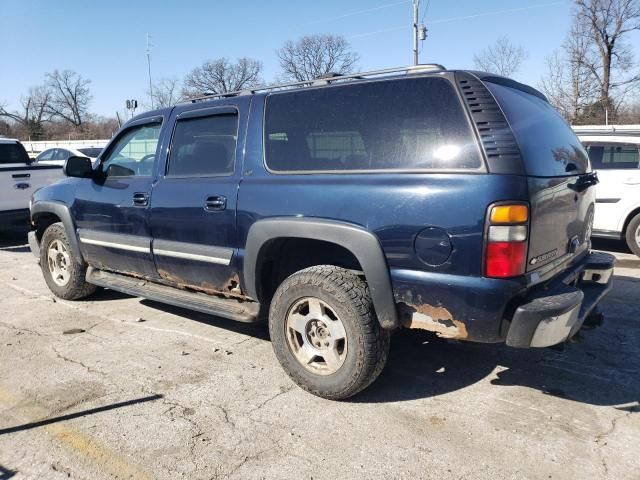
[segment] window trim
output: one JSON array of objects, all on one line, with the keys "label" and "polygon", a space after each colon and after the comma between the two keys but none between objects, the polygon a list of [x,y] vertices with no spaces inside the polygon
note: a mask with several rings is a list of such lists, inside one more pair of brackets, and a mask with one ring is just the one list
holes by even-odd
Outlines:
[{"label": "window trim", "polygon": [[[120,140],[120,139],[133,129],[140,128],[156,124],[161,126],[156,147],[156,158],[154,161],[154,168],[158,159],[158,150],[160,146],[162,137],[162,126],[164,122],[164,118],[162,115],[135,120],[126,125],[123,129],[119,131],[113,139],[104,149],[101,153],[98,159],[101,170],[106,158],[107,160]],[[150,175],[135,175],[121,176],[117,175],[107,176],[105,171],[105,180],[114,179],[137,178],[153,178],[153,173]]]},{"label": "window trim", "polygon": [[[240,121],[240,112],[238,107],[231,105],[217,106],[185,111],[177,115],[173,125],[164,168],[163,175],[163,179],[181,179],[204,178],[221,178],[234,176],[237,168],[237,151],[239,143]],[[234,160],[232,169],[229,173],[223,174],[213,174],[169,175],[168,173],[171,161],[171,156],[174,144],[176,130],[179,122],[186,120],[192,120],[210,117],[223,116],[226,115],[233,115],[237,118],[235,136],[236,140]]]},{"label": "window trim", "polygon": [[417,78],[424,79],[435,79],[447,82],[452,91],[468,128],[480,161],[479,167],[475,168],[425,168],[389,169],[364,169],[342,170],[273,170],[268,164],[266,159],[267,141],[267,128],[266,116],[269,99],[273,96],[298,93],[296,90],[278,91],[266,94],[262,114],[262,165],[268,173],[274,175],[319,175],[323,174],[332,175],[385,174],[443,174],[447,173],[486,174],[487,170],[486,162],[478,141],[477,135],[455,84],[445,75],[427,75],[386,79],[380,79],[343,84],[333,84],[309,88],[301,91],[313,91],[321,89],[337,89],[366,84],[380,84],[384,82],[404,81]]}]

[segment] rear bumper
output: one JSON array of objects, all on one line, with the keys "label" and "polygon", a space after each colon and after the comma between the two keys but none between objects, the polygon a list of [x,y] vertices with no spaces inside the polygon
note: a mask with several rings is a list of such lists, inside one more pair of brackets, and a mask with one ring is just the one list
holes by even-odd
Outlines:
[{"label": "rear bumper", "polygon": [[611,288],[615,259],[612,255],[600,252],[592,252],[579,265],[544,285],[531,290],[516,309],[509,326],[506,338],[507,345],[520,348],[539,347],[546,347],[560,343],[572,337],[581,327],[585,319]]}]

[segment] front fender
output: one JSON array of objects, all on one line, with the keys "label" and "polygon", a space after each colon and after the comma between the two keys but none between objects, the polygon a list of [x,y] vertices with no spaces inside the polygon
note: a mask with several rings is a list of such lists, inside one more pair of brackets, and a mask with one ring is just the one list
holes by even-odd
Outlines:
[{"label": "front fender", "polygon": [[256,274],[261,249],[267,242],[280,238],[305,238],[325,241],[339,245],[347,249],[356,257],[362,268],[367,281],[375,310],[381,326],[388,329],[398,327],[398,317],[386,258],[377,237],[363,228],[352,224],[324,219],[283,217],[260,220],[252,225],[248,232],[244,256],[243,272],[245,285],[249,295],[254,298],[258,298],[258,288]]},{"label": "front fender", "polygon": [[83,263],[83,258],[79,246],[78,238],[76,234],[75,225],[69,207],[63,202],[51,200],[41,200],[33,203],[31,207],[31,221],[37,223],[38,216],[46,214],[52,214],[59,218],[65,229],[70,248],[73,254],[74,259],[79,263]]}]

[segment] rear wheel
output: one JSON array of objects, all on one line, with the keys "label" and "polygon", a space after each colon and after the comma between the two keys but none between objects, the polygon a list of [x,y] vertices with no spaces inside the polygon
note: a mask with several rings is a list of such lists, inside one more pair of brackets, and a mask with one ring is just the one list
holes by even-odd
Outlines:
[{"label": "rear wheel", "polygon": [[75,258],[70,248],[64,227],[61,223],[54,223],[45,230],[41,242],[40,262],[44,278],[50,290],[58,297],[69,300],[77,300],[88,296],[95,292],[96,286],[85,282],[86,266],[80,263],[80,260]]},{"label": "rear wheel", "polygon": [[627,227],[626,232],[626,241],[628,246],[634,254],[640,257],[640,214],[637,214],[630,222]]},{"label": "rear wheel", "polygon": [[325,265],[307,268],[290,276],[278,287],[271,304],[269,319],[269,328],[274,351],[284,370],[299,386],[313,394],[330,399],[344,399],[354,395],[365,388],[377,378],[386,363],[389,349],[389,332],[381,328],[374,313],[367,285],[356,273],[334,266]]}]

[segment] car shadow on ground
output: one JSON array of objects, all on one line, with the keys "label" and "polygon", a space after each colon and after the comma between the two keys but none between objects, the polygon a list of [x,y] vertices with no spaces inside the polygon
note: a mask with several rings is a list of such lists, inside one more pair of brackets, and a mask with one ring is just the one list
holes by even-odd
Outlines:
[{"label": "car shadow on ground", "polygon": [[614,252],[630,254],[632,253],[625,242],[621,240],[608,239],[600,238],[592,238],[592,246],[594,249],[607,251]]},{"label": "car shadow on ground", "polygon": [[10,470],[0,465],[0,480],[7,480],[14,477],[17,473],[16,471]]},{"label": "car shadow on ground", "polygon": [[[637,411],[640,398],[640,325],[636,321],[640,308],[631,303],[621,311],[615,298],[603,306],[605,321],[601,327],[591,330],[584,329],[570,342],[557,348],[535,349],[514,349],[501,344],[478,344],[440,339],[429,332],[417,330],[401,330],[393,335],[388,364],[377,381],[362,393],[350,400],[355,403],[378,403],[399,402],[437,396],[465,388],[490,376],[492,385],[498,387],[521,386],[532,388],[549,395],[595,405],[620,406],[622,410]],[[268,330],[265,322],[245,324],[142,299],[144,305],[196,321],[268,341]],[[630,298],[640,298],[640,280],[617,276],[616,283],[625,282],[624,295]]]}]

